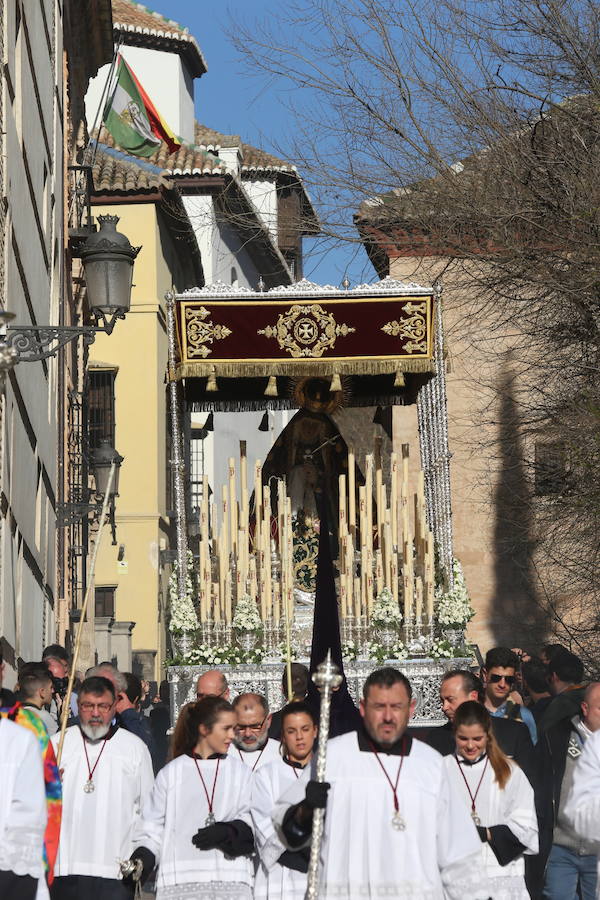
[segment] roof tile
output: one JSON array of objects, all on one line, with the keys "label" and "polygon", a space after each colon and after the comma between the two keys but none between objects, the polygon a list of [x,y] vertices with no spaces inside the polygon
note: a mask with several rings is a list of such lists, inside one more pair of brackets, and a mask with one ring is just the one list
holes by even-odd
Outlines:
[{"label": "roof tile", "polygon": [[[170,153],[167,146],[163,141],[158,151],[147,160],[166,175],[224,174],[226,170],[225,164],[217,157],[207,151],[185,143],[174,153]],[[102,127],[99,137],[99,142],[112,148],[116,147],[115,141],[106,128]]]},{"label": "roof tile", "polygon": [[297,169],[293,165],[263,150],[242,142],[239,135],[226,135],[197,122],[195,122],[195,141],[197,146],[208,150],[213,149],[218,153],[220,149],[225,147],[240,146],[242,151],[242,172],[259,171],[277,171],[295,173]]},{"label": "roof tile", "polygon": [[207,69],[206,61],[196,41],[187,28],[149,9],[145,6],[132,0],[112,0],[113,24],[113,31],[117,33],[125,44],[149,47],[157,47],[161,49],[182,54],[188,62],[193,77],[200,77]]},{"label": "roof tile", "polygon": [[176,35],[189,34],[189,30],[178,23],[163,16],[149,9],[141,3],[132,2],[132,0],[112,0],[113,20],[115,26],[120,24],[137,26],[155,31],[167,32]]}]

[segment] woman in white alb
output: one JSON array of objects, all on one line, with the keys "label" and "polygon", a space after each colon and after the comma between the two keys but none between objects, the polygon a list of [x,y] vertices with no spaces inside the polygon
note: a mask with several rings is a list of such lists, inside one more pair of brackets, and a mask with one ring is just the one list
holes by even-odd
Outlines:
[{"label": "woman in white alb", "polygon": [[254,900],[303,900],[306,891],[308,860],[308,848],[296,852],[288,850],[276,831],[272,818],[275,803],[288,786],[299,778],[311,758],[317,730],[313,714],[306,703],[298,701],[289,704],[282,710],[281,757],[265,765],[255,773],[252,790],[252,811],[258,860],[254,892]]},{"label": "woman in white alb", "polygon": [[470,812],[482,842],[482,864],[488,876],[490,896],[495,900],[530,900],[524,878],[524,854],[538,854],[538,828],[533,789],[521,769],[505,755],[498,745],[493,734],[490,715],[484,706],[474,701],[468,701],[458,706],[453,723],[456,752],[444,758],[452,795],[460,797]]},{"label": "woman in white alb", "polygon": [[158,773],[152,793],[144,808],[140,827],[135,837],[138,846],[131,858],[143,862],[142,882],[158,863],[157,900],[251,900],[254,876],[252,857],[254,844],[250,813],[251,771],[228,752],[233,736],[236,717],[231,705],[221,698],[210,696],[182,708],[173,739],[172,761]]}]

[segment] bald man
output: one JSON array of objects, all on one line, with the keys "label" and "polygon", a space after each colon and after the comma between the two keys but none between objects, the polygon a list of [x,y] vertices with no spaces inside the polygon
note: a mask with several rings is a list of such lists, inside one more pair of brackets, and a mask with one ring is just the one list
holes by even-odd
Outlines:
[{"label": "bald man", "polygon": [[215,696],[226,700],[230,700],[230,690],[225,676],[220,670],[209,670],[204,673],[198,678],[196,690],[196,696],[198,700],[203,699],[208,696]]},{"label": "bald man", "polygon": [[233,745],[230,751],[254,772],[267,763],[279,758],[279,742],[268,737],[268,733],[271,723],[271,719],[266,698],[260,694],[250,693],[244,693],[235,698],[233,705],[237,721],[235,728]]},{"label": "bald man", "polygon": [[579,836],[565,812],[566,801],[573,783],[575,770],[586,743],[593,733],[600,730],[600,682],[588,684],[582,701],[580,714],[562,720],[549,728],[544,735],[550,757],[553,780],[553,795],[555,815],[551,849],[547,867],[544,900],[570,900],[580,896],[594,898],[597,884],[597,847],[594,843]]}]

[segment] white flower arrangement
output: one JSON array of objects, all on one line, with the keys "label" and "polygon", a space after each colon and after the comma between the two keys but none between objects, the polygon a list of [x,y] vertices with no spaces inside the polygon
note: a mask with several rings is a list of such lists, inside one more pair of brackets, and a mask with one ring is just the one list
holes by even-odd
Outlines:
[{"label": "white flower arrangement", "polygon": [[343,660],[347,662],[354,661],[360,658],[360,645],[355,641],[350,640],[343,642],[341,647]]},{"label": "white flower arrangement", "polygon": [[186,653],[184,657],[173,660],[170,664],[203,665],[216,666],[223,665],[260,664],[265,656],[263,648],[256,648],[246,651],[232,645],[222,646],[211,646],[204,643]]},{"label": "white flower arrangement", "polygon": [[370,660],[374,660],[381,664],[386,660],[400,660],[408,657],[408,652],[402,641],[399,640],[389,648],[377,642],[367,642],[363,647],[360,656]]},{"label": "white flower arrangement", "polygon": [[443,639],[434,639],[428,654],[429,657],[435,659],[443,659],[458,658],[462,659],[473,658],[474,654],[471,645],[463,644],[457,647],[451,645],[450,641]]},{"label": "white flower arrangement", "polygon": [[249,594],[244,594],[237,602],[232,623],[233,628],[240,631],[251,632],[256,632],[260,630],[262,626],[262,622],[255,602]]},{"label": "white flower arrangement", "polygon": [[186,576],[186,590],[184,598],[179,596],[178,581],[178,562],[174,563],[169,582],[170,618],[169,629],[172,634],[179,635],[196,631],[199,624],[193,601],[194,593],[192,576],[194,569],[194,563],[192,551],[188,551],[188,562]]},{"label": "white flower arrangement", "polygon": [[[276,650],[278,651],[279,657],[282,662],[287,662],[287,645],[286,641],[281,641],[277,646]],[[291,661],[298,661],[298,648],[292,643],[290,647],[290,655]]]},{"label": "white flower arrangement", "polygon": [[373,604],[371,615],[371,623],[377,627],[388,628],[397,628],[402,624],[403,617],[400,611],[399,604],[395,601],[390,588],[384,587],[377,596]]},{"label": "white flower arrangement", "polygon": [[437,588],[435,593],[436,601],[435,611],[438,624],[447,627],[464,628],[473,617],[475,613],[471,604],[462,567],[458,560],[454,558],[453,565],[454,586],[451,591],[444,592],[442,587]]}]

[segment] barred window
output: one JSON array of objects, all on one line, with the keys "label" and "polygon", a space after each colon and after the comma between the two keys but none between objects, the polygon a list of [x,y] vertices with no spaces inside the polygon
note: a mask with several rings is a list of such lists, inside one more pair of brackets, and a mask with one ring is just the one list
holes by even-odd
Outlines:
[{"label": "barred window", "polygon": [[116,586],[112,585],[110,586],[97,586],[95,589],[95,617],[114,617],[115,611],[115,600]]},{"label": "barred window", "polygon": [[116,373],[114,370],[92,370],[89,373],[88,407],[89,413],[89,446],[92,451],[98,448],[101,440],[108,440],[113,448],[115,444],[115,402],[114,389]]}]

